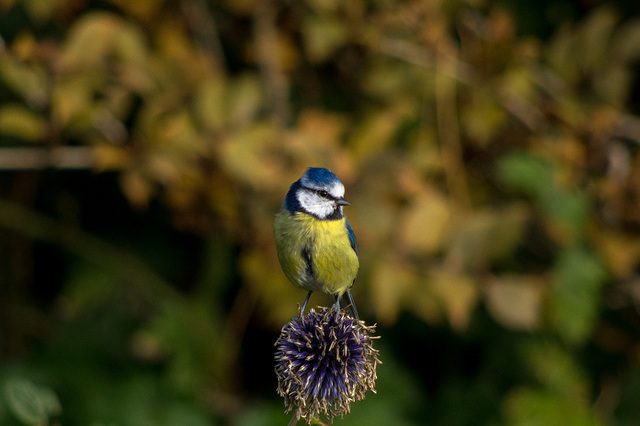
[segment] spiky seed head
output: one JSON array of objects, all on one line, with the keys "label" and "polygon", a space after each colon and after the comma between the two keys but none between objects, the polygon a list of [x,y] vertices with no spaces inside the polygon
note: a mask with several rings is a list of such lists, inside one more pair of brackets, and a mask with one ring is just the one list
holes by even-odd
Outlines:
[{"label": "spiky seed head", "polygon": [[316,312],[313,308],[305,315],[299,315],[284,326],[276,343],[276,373],[278,380],[278,394],[283,397],[287,412],[294,410],[296,419],[304,418],[308,424],[320,414],[326,415],[329,419],[349,413],[351,403],[364,399],[366,391],[371,391],[375,393],[376,369],[381,362],[378,357],[378,351],[372,347],[372,340],[377,337],[371,335],[375,330],[375,326],[366,326],[364,322],[353,318],[333,308],[321,308]]}]

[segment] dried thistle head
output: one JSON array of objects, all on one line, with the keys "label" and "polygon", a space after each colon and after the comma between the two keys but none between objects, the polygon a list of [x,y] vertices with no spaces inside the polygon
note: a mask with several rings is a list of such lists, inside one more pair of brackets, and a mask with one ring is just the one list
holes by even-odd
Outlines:
[{"label": "dried thistle head", "polygon": [[294,419],[304,418],[308,424],[320,414],[327,415],[331,421],[335,417],[349,413],[351,403],[364,399],[366,391],[375,392],[376,368],[381,362],[378,358],[378,351],[372,347],[372,334],[376,326],[366,326],[364,322],[353,318],[335,309],[322,308],[317,313],[313,308],[305,316],[299,315],[284,326],[276,343],[276,372],[278,380],[278,394],[283,396],[287,412],[295,409]]}]

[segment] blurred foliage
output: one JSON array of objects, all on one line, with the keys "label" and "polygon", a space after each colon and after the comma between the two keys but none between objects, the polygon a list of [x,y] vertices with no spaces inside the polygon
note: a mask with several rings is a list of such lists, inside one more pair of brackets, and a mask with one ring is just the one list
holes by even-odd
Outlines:
[{"label": "blurred foliage", "polygon": [[[288,420],[276,395],[272,344],[304,295],[286,281],[275,255],[271,223],[289,185],[309,166],[330,167],[347,185],[348,213],[358,239],[362,268],[352,292],[366,321],[379,324],[381,360],[378,392],[355,406],[339,424],[637,425],[640,413],[635,402],[640,386],[640,77],[640,10],[628,2],[543,1],[536,7],[486,0],[369,0],[243,1],[1,0],[0,5],[0,319],[0,424],[128,425],[283,424]],[[328,304],[329,298],[315,294],[312,303]]]}]

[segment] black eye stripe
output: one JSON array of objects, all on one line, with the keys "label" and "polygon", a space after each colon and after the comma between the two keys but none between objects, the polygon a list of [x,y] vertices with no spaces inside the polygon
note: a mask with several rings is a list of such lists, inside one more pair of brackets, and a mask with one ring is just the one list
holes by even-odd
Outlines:
[{"label": "black eye stripe", "polygon": [[325,190],[321,189],[312,188],[303,186],[302,188],[303,188],[308,191],[312,192],[323,198],[331,200],[337,200],[337,197],[334,196],[329,192]]}]

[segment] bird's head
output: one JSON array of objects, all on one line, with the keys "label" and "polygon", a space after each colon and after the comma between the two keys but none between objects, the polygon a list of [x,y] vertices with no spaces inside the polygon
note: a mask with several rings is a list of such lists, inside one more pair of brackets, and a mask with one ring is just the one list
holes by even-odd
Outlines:
[{"label": "bird's head", "polygon": [[302,211],[322,220],[340,219],[343,215],[342,207],[350,204],[344,199],[344,186],[337,176],[325,168],[309,168],[301,178],[292,185],[285,200],[286,207],[291,211]]}]

